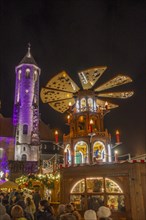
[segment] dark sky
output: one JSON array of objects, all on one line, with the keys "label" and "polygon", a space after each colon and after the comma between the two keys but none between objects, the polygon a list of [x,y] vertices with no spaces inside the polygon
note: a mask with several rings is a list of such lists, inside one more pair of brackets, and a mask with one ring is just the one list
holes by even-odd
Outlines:
[{"label": "dark sky", "polygon": [[[31,52],[41,70],[40,83],[40,88],[46,85],[47,81],[60,71],[65,70],[80,88],[80,84],[77,73],[81,70],[97,66],[107,66],[108,68],[98,83],[105,82],[120,73],[128,75],[133,79],[133,83],[128,85],[129,89],[133,89],[135,93],[132,98],[125,100],[113,100],[114,103],[121,106],[113,110],[105,117],[105,126],[111,134],[113,145],[115,141],[115,131],[119,128],[122,144],[118,149],[120,154],[131,153],[132,155],[146,152],[146,142],[145,144],[146,134],[145,128],[146,120],[146,30],[146,1],[122,0],[59,0],[48,1],[38,0],[33,1],[31,0],[19,1],[0,0],[0,98],[2,101],[2,112],[5,117],[12,117],[15,85],[15,68],[27,52],[27,43],[31,42]],[[66,115],[54,111],[50,106],[43,104],[40,99],[40,111],[42,120],[53,128],[59,128],[64,134],[68,130],[65,124],[66,120]]]}]

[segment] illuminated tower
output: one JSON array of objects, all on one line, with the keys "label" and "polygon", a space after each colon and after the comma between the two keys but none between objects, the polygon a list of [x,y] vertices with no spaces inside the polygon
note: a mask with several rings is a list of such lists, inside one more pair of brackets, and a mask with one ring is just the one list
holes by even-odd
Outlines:
[{"label": "illuminated tower", "polygon": [[39,136],[39,82],[40,70],[30,52],[30,47],[28,47],[28,51],[26,55],[15,69],[16,74],[15,95],[14,107],[13,122],[16,128],[15,139],[15,160],[23,161],[27,160],[28,161],[37,161],[38,159],[38,150],[40,141]]}]

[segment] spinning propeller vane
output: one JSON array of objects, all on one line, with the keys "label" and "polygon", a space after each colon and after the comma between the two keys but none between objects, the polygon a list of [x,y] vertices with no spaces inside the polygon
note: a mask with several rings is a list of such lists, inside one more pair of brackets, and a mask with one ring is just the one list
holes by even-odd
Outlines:
[{"label": "spinning propeller vane", "polygon": [[[69,109],[69,104],[71,103],[72,107],[75,103],[75,96],[77,96],[80,91],[80,89],[76,84],[65,71],[61,71],[63,72],[59,73],[55,76],[49,81],[48,82],[45,87],[41,89],[40,96],[43,103],[47,103],[55,110],[61,113],[63,113]],[[107,92],[109,91],[103,92],[106,90],[132,82],[132,79],[128,76],[120,74],[98,87],[94,89],[92,88],[105,71],[108,68],[104,66],[102,67],[97,67],[85,70],[78,73],[79,79],[80,79],[83,90],[93,90],[94,94],[97,98],[96,102],[97,106],[104,107],[106,102],[106,101],[102,100],[97,97],[110,98],[116,98],[125,99],[131,97],[134,93],[133,91],[111,92]],[[111,103],[108,102],[108,110],[118,107],[118,105]]]}]

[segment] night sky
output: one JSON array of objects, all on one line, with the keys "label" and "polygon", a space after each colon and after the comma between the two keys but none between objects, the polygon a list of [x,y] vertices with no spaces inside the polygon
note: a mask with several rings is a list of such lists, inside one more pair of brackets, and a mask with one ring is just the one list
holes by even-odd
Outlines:
[{"label": "night sky", "polygon": [[[40,90],[54,76],[63,70],[65,70],[81,89],[81,87],[77,73],[81,70],[97,66],[107,66],[108,68],[96,85],[96,87],[120,73],[128,75],[133,79],[133,83],[120,87],[119,91],[125,88],[130,90],[133,89],[135,93],[134,96],[126,100],[121,100],[115,99],[111,101],[121,107],[112,110],[105,118],[105,126],[112,135],[112,143],[115,144],[115,132],[117,128],[120,132],[122,144],[118,149],[119,154],[131,153],[131,155],[146,153],[146,146],[145,142],[146,136],[145,126],[146,122],[146,43],[146,1],[122,0],[55,0],[52,1],[34,0],[17,1],[0,0],[0,98],[2,102],[2,107],[1,112],[6,117],[12,117],[15,87],[15,68],[23,58],[27,52],[28,43],[31,42],[31,52],[38,65],[41,69],[40,84]],[[52,128],[57,128],[63,133],[68,133],[68,128],[66,124],[66,114],[62,114],[52,109],[49,105],[45,104],[40,100],[40,107],[41,119]]]}]

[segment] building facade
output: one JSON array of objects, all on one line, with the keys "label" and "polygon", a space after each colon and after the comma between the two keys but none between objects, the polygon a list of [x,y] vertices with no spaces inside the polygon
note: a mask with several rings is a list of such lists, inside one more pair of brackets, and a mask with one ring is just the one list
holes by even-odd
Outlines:
[{"label": "building facade", "polygon": [[138,220],[145,220],[146,218],[146,163],[132,163],[127,162],[123,163],[114,163],[106,164],[108,163],[99,164],[70,167],[61,169],[61,184],[60,199],[62,203],[74,202],[83,216],[84,211],[88,209],[93,209],[97,211],[99,207],[103,205],[107,206],[112,210],[112,219]]}]

